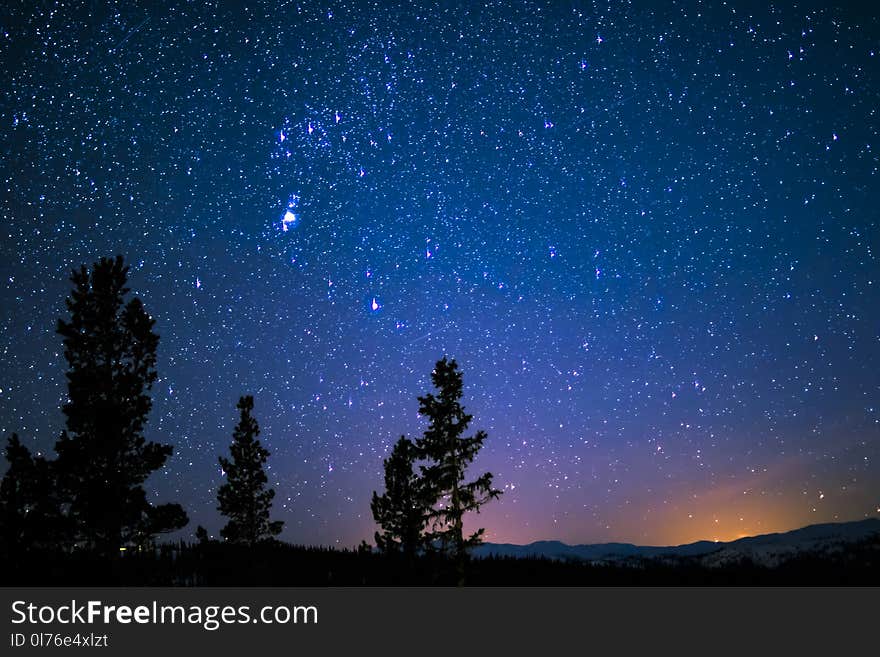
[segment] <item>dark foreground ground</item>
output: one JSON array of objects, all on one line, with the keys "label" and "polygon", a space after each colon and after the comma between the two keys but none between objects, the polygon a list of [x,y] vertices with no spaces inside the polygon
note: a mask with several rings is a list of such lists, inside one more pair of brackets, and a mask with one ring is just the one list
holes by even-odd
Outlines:
[{"label": "dark foreground ground", "polygon": [[[346,586],[451,585],[457,582],[450,564],[435,558],[423,557],[410,564],[365,550],[340,550],[304,547],[278,543],[247,549],[213,542],[205,544],[168,543],[150,551],[121,553],[117,559],[99,559],[89,554],[31,554],[15,559],[5,558],[0,575],[0,586]],[[613,564],[596,564],[525,558],[485,558],[472,560],[467,566],[466,584],[472,586],[729,585],[880,585],[880,537],[874,537],[831,553],[803,553],[771,568],[746,560],[707,568],[692,558],[662,561],[637,560]]]}]

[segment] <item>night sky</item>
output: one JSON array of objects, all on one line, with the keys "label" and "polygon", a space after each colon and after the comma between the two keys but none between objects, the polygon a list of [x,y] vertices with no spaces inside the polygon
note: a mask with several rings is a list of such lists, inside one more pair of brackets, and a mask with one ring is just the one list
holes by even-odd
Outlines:
[{"label": "night sky", "polygon": [[816,522],[859,519],[880,514],[880,160],[880,16],[847,8],[744,2],[440,2],[392,8],[387,2],[170,3],[126,2],[13,2],[0,9],[2,233],[0,267],[0,436],[16,430],[33,450],[49,455],[63,425],[64,361],[55,322],[63,315],[71,268],[120,252],[132,263],[131,288],[143,299],[161,337],[148,438],[175,445],[174,457],[147,482],[155,501],[180,501],[190,514],[189,537],[200,522],[217,536],[216,489],[222,478],[216,458],[228,450],[239,395],[253,393],[285,540],[348,547],[373,536],[369,494],[382,488],[382,462],[401,433],[415,439],[425,428],[415,397],[429,391],[432,364],[445,354],[458,360],[464,375],[466,408],[489,435],[471,473],[491,470],[504,494],[475,517],[491,541],[678,543],[784,530]]}]

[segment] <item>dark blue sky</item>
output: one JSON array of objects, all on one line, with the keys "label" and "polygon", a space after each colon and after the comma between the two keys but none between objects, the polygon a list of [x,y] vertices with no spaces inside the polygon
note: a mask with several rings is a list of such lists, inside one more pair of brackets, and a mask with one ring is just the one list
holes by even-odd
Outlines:
[{"label": "dark blue sky", "polygon": [[736,536],[880,514],[880,271],[878,267],[878,58],[880,18],[843,6],[678,2],[429,3],[392,8],[387,2],[248,3],[249,8],[153,2],[19,3],[0,9],[2,200],[0,432],[18,431],[34,450],[49,452],[62,427],[63,359],[55,328],[74,266],[121,252],[133,264],[132,285],[157,321],[161,356],[148,437],[175,445],[175,456],[149,482],[158,500],[181,500],[193,520],[216,532],[217,456],[227,450],[239,394],[254,394],[287,540],[349,546],[373,535],[369,494],[381,485],[382,460],[399,435],[423,431],[416,396],[427,391],[432,363],[447,353],[464,371],[467,408],[489,435],[475,467],[493,471],[505,494],[478,517],[490,540],[629,541],[654,544]]}]

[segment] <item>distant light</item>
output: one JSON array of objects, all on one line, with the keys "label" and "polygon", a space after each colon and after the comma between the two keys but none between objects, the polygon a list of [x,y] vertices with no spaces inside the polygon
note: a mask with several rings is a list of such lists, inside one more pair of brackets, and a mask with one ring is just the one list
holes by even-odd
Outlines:
[{"label": "distant light", "polygon": [[380,305],[375,298],[373,298],[371,304],[371,308],[373,312],[377,311],[380,307]]},{"label": "distant light", "polygon": [[297,218],[295,214],[289,209],[285,213],[282,219],[282,230],[287,233],[289,226],[297,224]]}]

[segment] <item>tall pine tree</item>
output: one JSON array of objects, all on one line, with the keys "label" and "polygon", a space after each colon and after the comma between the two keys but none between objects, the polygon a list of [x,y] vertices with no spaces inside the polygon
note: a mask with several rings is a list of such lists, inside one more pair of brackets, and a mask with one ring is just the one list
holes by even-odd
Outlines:
[{"label": "tall pine tree", "polygon": [[432,494],[433,508],[429,514],[433,527],[428,537],[430,545],[436,545],[455,561],[459,584],[463,584],[465,565],[468,558],[468,550],[481,542],[484,529],[480,528],[468,537],[464,535],[463,520],[466,513],[479,510],[482,505],[500,496],[502,491],[492,488],[493,474],[486,472],[470,482],[465,482],[466,470],[481,448],[487,435],[481,430],[468,437],[464,435],[473,417],[465,411],[460,402],[463,390],[462,375],[455,360],[449,360],[445,357],[437,362],[432,374],[432,382],[437,391],[418,398],[420,404],[419,413],[429,419],[429,426],[415,444],[420,457],[426,461],[421,470],[425,486]]},{"label": "tall pine tree", "polygon": [[414,468],[414,463],[418,455],[415,445],[402,435],[393,448],[389,458],[384,461],[384,470],[385,492],[380,496],[374,490],[371,502],[371,509],[374,519],[383,530],[375,534],[376,546],[386,554],[402,553],[408,562],[412,561],[424,542],[423,533],[430,509],[423,482]]},{"label": "tall pine tree", "polygon": [[187,523],[186,515],[178,504],[153,506],[147,499],[143,484],[152,472],[162,467],[172,452],[172,446],[146,441],[142,432],[152,405],[149,392],[156,379],[156,351],[159,338],[153,329],[154,323],[138,297],[126,301],[128,270],[120,255],[113,259],[103,258],[89,270],[84,266],[72,273],[73,290],[66,302],[70,320],[58,320],[58,333],[62,336],[67,364],[68,400],[63,407],[67,429],[56,444],[58,480],[75,530],[74,540],[78,545],[105,555],[118,553],[121,547],[144,543],[157,533],[178,529]]},{"label": "tall pine tree", "polygon": [[252,396],[242,396],[236,407],[240,412],[240,419],[234,430],[232,443],[230,449],[231,460],[220,457],[220,465],[226,476],[226,481],[218,490],[218,510],[229,520],[221,531],[221,536],[228,541],[249,546],[271,539],[280,534],[284,521],[270,521],[269,517],[275,490],[266,487],[267,477],[263,468],[269,454],[258,439],[260,431],[257,421],[252,414],[254,403]]}]

